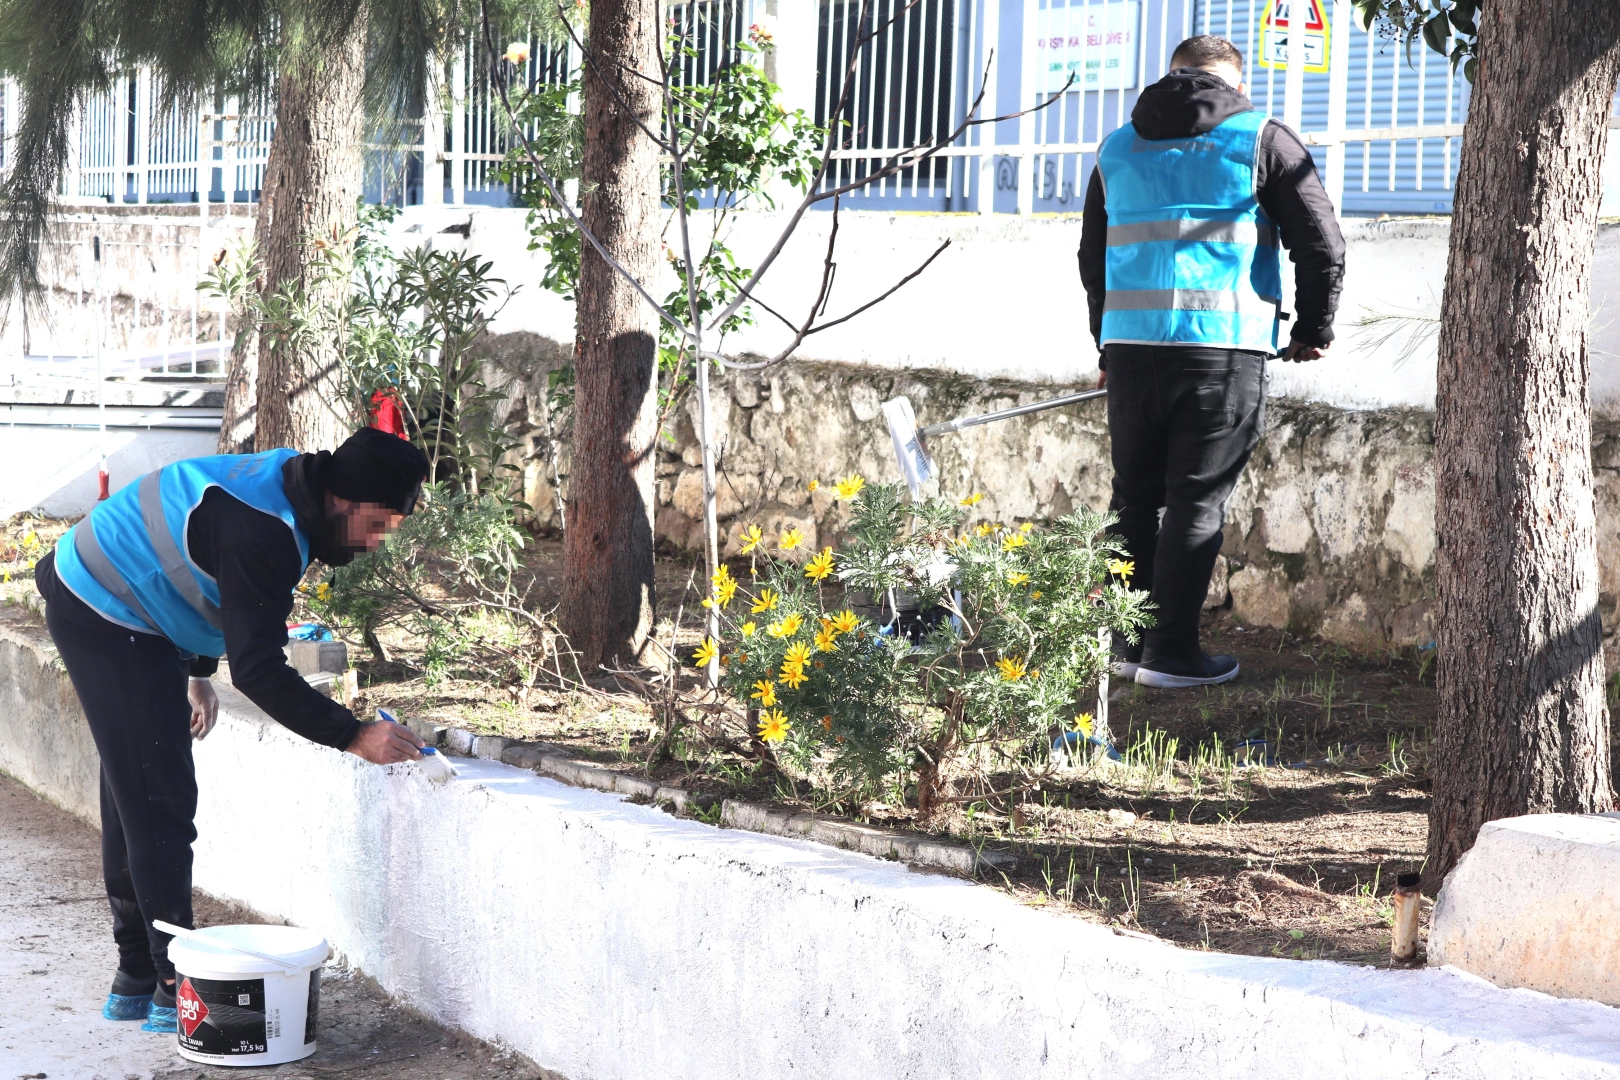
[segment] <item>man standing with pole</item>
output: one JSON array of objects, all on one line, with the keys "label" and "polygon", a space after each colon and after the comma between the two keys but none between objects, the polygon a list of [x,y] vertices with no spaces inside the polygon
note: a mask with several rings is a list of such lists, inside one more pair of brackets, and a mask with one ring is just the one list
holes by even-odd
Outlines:
[{"label": "man standing with pole", "polygon": [[1151,687],[1192,687],[1228,681],[1238,675],[1238,662],[1230,656],[1209,657],[1199,646],[1199,618],[1222,540],[1226,505],[1263,431],[1266,359],[1277,354],[1282,281],[1279,245],[1288,248],[1296,269],[1295,318],[1283,360],[1308,362],[1327,354],[1344,268],[1344,245],[1333,210],[1307,150],[1293,130],[1255,110],[1245,94],[1242,54],[1224,38],[1201,34],[1178,45],[1168,75],[1141,93],[1129,123],[1103,139],[1086,197],[1079,262],[1107,390],[1114,472],[1111,508],[1119,520],[1116,529],[1135,565],[1133,581],[1151,592],[1157,621],[1136,646],[1116,639],[1116,672]]}]

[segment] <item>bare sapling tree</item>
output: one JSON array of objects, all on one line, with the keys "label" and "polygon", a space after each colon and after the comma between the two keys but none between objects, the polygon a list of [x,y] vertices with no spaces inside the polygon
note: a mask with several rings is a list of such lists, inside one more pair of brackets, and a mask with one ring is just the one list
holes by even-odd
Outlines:
[{"label": "bare sapling tree", "polygon": [[[839,141],[829,132],[801,184],[805,192],[755,268],[728,281],[714,272],[713,228],[708,252],[696,241],[691,216],[700,206],[697,194],[709,181],[691,174],[700,143],[715,121],[712,100],[695,102],[684,91],[680,64],[693,54],[683,27],[652,33],[650,56],[640,39],[627,49],[620,38],[598,34],[598,9],[593,5],[587,38],[573,37],[586,65],[586,144],[582,210],[575,212],[542,153],[531,141],[506,80],[497,78],[496,87],[529,169],[584,242],[579,287],[579,392],[575,404],[576,435],[565,545],[565,579],[582,597],[577,608],[565,598],[561,627],[589,670],[610,662],[674,664],[673,649],[658,645],[664,656],[648,656],[652,621],[651,452],[656,426],[638,443],[595,440],[599,431],[624,430],[629,417],[651,416],[658,386],[641,365],[616,372],[611,392],[584,393],[588,348],[601,302],[587,290],[608,289],[616,300],[634,296],[654,328],[661,319],[677,341],[668,377],[673,391],[689,368],[694,373],[702,467],[706,567],[712,578],[719,568],[720,542],[716,509],[716,448],[712,430],[709,378],[714,367],[757,372],[785,363],[807,338],[866,312],[921,274],[950,246],[948,239],[891,287],[844,314],[826,317],[835,272],[840,198],[929,161],[975,127],[1021,116],[1062,99],[1067,83],[1032,109],[993,117],[980,116],[992,58],[964,117],[949,131],[891,154],[881,165],[845,183],[826,183]],[[833,213],[819,288],[797,321],[766,307],[790,335],[775,356],[745,363],[724,355],[724,340],[811,208],[830,201]],[[660,302],[653,294],[655,268],[638,260],[661,239],[649,216],[640,222],[645,238],[621,250],[629,235],[622,223],[599,216],[613,205],[597,199],[591,187],[611,180],[590,144],[605,134],[639,154],[644,146],[663,159],[668,171],[661,193],[673,212],[676,269],[682,277],[681,303]],[[855,91],[863,54],[921,1],[904,2],[887,19],[874,19],[871,0],[864,0],[832,117],[842,117]],[[607,537],[627,535],[628,525],[599,515],[635,515],[634,532],[647,528],[647,544],[606,545]],[[627,486],[598,479],[598,472],[615,476],[633,467],[647,470],[632,499]],[[602,602],[631,603],[619,581],[645,583],[633,610],[603,610]],[[492,67],[500,67],[487,9],[482,31]],[[605,113],[638,128],[636,141],[601,119]],[[710,638],[718,634],[717,612],[711,607],[706,618]],[[718,659],[707,665],[711,684],[718,681]],[[560,7],[557,16],[570,34],[576,33]],[[611,276],[585,278],[585,265]],[[648,95],[663,108],[648,112]]]}]

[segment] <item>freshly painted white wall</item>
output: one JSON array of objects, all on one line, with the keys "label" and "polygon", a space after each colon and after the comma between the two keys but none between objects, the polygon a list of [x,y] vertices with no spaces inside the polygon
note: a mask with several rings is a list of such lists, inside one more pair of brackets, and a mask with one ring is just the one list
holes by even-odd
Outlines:
[{"label": "freshly painted white wall", "polygon": [[[932,368],[980,377],[1068,382],[1094,375],[1097,366],[1075,259],[1081,229],[1079,216],[1035,217],[876,213],[854,210],[841,213],[835,282],[827,312],[833,318],[884,292],[947,239],[952,244],[923,275],[884,303],[844,325],[808,339],[797,354],[804,359],[868,364],[891,368]],[[1329,357],[1310,364],[1273,364],[1273,394],[1358,409],[1388,407],[1433,408],[1435,389],[1434,320],[1438,318],[1447,254],[1449,219],[1347,220],[1347,275],[1337,323],[1338,338]],[[464,243],[459,235],[438,230],[472,219],[467,249],[493,261],[496,273],[523,287],[493,325],[496,332],[529,331],[561,341],[573,340],[571,306],[538,288],[543,256],[529,251],[521,211],[411,209],[397,223],[398,242]],[[1606,226],[1599,232],[1593,286],[1593,399],[1600,411],[1620,412],[1620,228]],[[821,281],[831,214],[809,213],[758,291],[763,303],[793,319],[801,318]],[[738,214],[729,237],[742,265],[757,264],[786,220],[785,212]],[[789,337],[781,323],[756,308],[757,323],[726,341],[725,352],[773,355]],[[1357,325],[1370,316],[1398,316],[1410,320],[1381,345],[1376,340],[1391,328]],[[660,296],[675,286],[672,274],[653,291]],[[1418,344],[1408,357],[1401,354],[1415,330]],[[1292,265],[1284,273],[1291,293]]]},{"label": "freshly painted white wall", "polygon": [[[0,460],[8,464],[0,473],[0,520],[19,512],[36,509],[57,517],[85,514],[94,505],[98,494],[98,471],[101,449],[98,432],[94,429],[0,424]],[[133,429],[110,428],[106,435],[110,485],[113,491],[151,471],[179,459],[215,453],[217,432],[203,430]]]}]

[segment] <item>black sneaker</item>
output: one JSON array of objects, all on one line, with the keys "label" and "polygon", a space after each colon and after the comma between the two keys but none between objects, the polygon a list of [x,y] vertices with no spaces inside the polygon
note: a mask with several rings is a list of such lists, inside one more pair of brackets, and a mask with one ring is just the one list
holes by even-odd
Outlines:
[{"label": "black sneaker", "polygon": [[1135,673],[1135,683],[1156,688],[1186,688],[1223,683],[1236,678],[1239,673],[1239,665],[1236,659],[1229,655],[1208,656],[1199,648],[1190,653],[1171,656],[1144,656]]},{"label": "black sneaker", "polygon": [[1112,641],[1112,653],[1110,673],[1113,677],[1129,680],[1135,677],[1143,657],[1143,645],[1140,640],[1134,646],[1123,635],[1115,634]]}]

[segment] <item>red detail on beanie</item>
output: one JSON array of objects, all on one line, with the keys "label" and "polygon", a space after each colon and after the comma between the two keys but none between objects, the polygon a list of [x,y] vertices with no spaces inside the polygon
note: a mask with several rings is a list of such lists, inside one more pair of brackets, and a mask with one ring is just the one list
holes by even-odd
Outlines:
[{"label": "red detail on beanie", "polygon": [[387,387],[373,392],[370,399],[370,413],[372,420],[370,426],[401,438],[406,438],[406,432],[403,411],[400,406],[396,388]]}]

